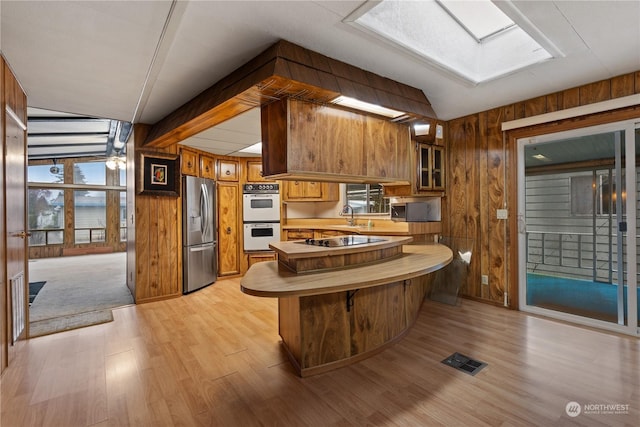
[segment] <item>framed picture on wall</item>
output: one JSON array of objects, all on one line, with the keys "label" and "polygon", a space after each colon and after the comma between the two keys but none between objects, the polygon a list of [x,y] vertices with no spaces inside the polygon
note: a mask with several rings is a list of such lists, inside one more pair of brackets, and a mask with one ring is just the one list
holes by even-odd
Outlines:
[{"label": "framed picture on wall", "polygon": [[148,195],[178,197],[180,194],[180,180],[179,157],[177,154],[172,154],[153,152],[140,152],[138,164],[138,184],[137,193],[143,195]]}]

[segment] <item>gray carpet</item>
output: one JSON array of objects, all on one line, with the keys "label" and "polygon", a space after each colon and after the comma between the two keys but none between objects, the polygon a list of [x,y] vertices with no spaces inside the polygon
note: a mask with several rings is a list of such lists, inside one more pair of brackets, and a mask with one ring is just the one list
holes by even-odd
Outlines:
[{"label": "gray carpet", "polygon": [[46,281],[46,285],[40,291],[30,307],[30,336],[37,336],[112,321],[111,308],[132,304],[134,299],[126,285],[126,253],[114,253],[110,254],[88,255],[70,257],[29,260],[29,281]]},{"label": "gray carpet", "polygon": [[112,310],[104,310],[75,314],[32,322],[30,321],[29,332],[31,338],[79,328],[90,326],[113,321]]}]

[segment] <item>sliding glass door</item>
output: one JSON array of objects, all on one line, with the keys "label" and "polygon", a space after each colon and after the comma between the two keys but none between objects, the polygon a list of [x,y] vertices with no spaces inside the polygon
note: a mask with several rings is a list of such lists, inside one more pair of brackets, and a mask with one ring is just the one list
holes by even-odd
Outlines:
[{"label": "sliding glass door", "polygon": [[638,209],[640,174],[637,161],[640,150],[640,131],[635,121],[612,124],[518,140],[518,189],[520,309],[589,325],[637,335],[640,324],[638,320]]}]

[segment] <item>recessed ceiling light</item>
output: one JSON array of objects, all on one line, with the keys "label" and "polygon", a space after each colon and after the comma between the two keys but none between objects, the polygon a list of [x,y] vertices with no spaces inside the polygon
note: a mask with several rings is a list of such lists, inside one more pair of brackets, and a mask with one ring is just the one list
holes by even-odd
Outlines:
[{"label": "recessed ceiling light", "polygon": [[550,159],[542,154],[535,154],[537,155],[533,155],[532,157],[538,160],[547,161],[551,160]]}]

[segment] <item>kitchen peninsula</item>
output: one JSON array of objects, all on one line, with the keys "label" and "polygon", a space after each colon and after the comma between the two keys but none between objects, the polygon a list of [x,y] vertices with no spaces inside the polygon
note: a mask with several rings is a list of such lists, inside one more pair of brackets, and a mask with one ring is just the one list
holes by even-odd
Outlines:
[{"label": "kitchen peninsula", "polygon": [[279,332],[290,359],[298,374],[303,377],[324,372],[365,359],[389,346],[406,334],[416,319],[422,302],[433,280],[433,273],[445,266],[452,260],[452,252],[448,247],[438,244],[413,244],[410,236],[344,236],[324,239],[320,242],[303,240],[271,243],[271,247],[278,255],[279,260],[259,263],[252,266],[241,281],[241,290],[249,295],[278,298],[279,318]]}]

